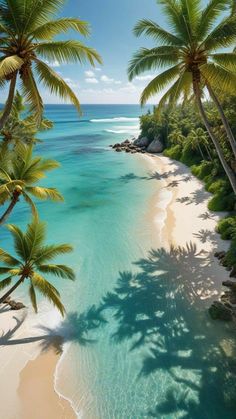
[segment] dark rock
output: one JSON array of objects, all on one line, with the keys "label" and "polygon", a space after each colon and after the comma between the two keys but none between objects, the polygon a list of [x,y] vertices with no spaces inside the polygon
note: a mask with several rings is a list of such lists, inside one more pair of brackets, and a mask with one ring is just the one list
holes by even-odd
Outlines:
[{"label": "dark rock", "polygon": [[163,145],[158,137],[156,137],[150,144],[147,148],[147,151],[151,153],[160,153],[162,152],[164,148]]},{"label": "dark rock", "polygon": [[231,279],[232,278],[236,278],[236,267],[235,265],[232,269],[231,273],[230,274]]},{"label": "dark rock", "polygon": [[212,319],[216,320],[231,321],[233,317],[233,313],[232,309],[228,307],[223,303],[215,300],[209,309],[209,313],[212,318]]},{"label": "dark rock", "polygon": [[138,146],[146,147],[148,146],[150,142],[147,137],[141,137],[143,138],[139,138],[134,141],[134,144]]},{"label": "dark rock", "polygon": [[130,144],[130,141],[128,139],[124,141],[123,144]]},{"label": "dark rock", "polygon": [[236,282],[229,280],[225,280],[227,281],[223,281],[222,284],[224,286],[228,288],[234,288],[236,291]]},{"label": "dark rock", "polygon": [[217,256],[216,256],[219,260],[223,259],[226,255],[226,252],[224,251],[220,251],[222,252],[217,252]]},{"label": "dark rock", "polygon": [[126,153],[130,153],[132,151],[128,148],[126,148],[125,151]]},{"label": "dark rock", "polygon": [[121,152],[123,150],[119,147],[118,147],[114,150],[117,152]]}]

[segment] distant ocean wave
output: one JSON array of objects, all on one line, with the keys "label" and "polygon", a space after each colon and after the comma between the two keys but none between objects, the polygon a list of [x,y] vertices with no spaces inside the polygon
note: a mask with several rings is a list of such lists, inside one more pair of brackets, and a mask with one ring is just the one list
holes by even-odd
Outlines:
[{"label": "distant ocean wave", "polygon": [[133,121],[134,122],[138,122],[139,120],[139,118],[119,117],[113,117],[115,118],[99,119],[92,119],[89,121],[94,123],[115,122],[129,122]]},{"label": "distant ocean wave", "polygon": [[105,129],[104,131],[109,133],[120,134],[133,134],[139,132],[140,128],[139,125],[136,125],[132,126],[122,126],[118,127],[115,129]]}]

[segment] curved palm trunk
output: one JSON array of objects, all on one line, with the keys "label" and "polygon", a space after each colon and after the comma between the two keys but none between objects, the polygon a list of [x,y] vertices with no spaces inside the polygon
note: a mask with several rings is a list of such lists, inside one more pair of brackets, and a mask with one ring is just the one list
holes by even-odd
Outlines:
[{"label": "curved palm trunk", "polygon": [[16,282],[17,283],[13,285],[15,286],[12,286],[10,290],[7,291],[0,299],[0,304],[4,303],[7,298],[12,294],[12,292],[22,284],[25,278],[25,277],[23,274],[20,279]]},{"label": "curved palm trunk", "polygon": [[16,191],[14,191],[13,194],[13,196],[11,200],[10,204],[4,213],[0,218],[0,225],[2,225],[4,223],[11,213],[13,209],[18,201],[20,194],[20,192]]},{"label": "curved palm trunk", "polygon": [[236,159],[236,142],[230,126],[227,119],[225,115],[222,107],[217,97],[211,87],[209,83],[206,84],[209,93],[217,108],[221,118],[223,124],[229,141],[234,155]]},{"label": "curved palm trunk", "polygon": [[194,84],[194,90],[197,101],[198,106],[204,123],[210,137],[216,149],[219,158],[231,185],[234,192],[236,195],[236,178],[233,171],[232,170],[226,161],[224,155],[223,151],[220,144],[218,140],[214,134],[211,127],[206,115],[201,99],[201,91],[198,82],[195,81],[193,84]]},{"label": "curved palm trunk", "polygon": [[7,120],[9,116],[11,111],[15,93],[16,82],[17,78],[17,73],[16,71],[12,78],[10,84],[9,92],[6,104],[1,117],[0,120],[0,129],[2,129]]}]

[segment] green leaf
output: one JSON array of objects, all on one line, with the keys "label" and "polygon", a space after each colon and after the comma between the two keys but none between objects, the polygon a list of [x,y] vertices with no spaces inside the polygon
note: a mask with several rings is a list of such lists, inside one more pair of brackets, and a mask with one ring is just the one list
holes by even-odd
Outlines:
[{"label": "green leaf", "polygon": [[38,27],[30,34],[33,38],[41,40],[50,40],[56,35],[67,32],[69,30],[74,30],[78,32],[84,36],[88,36],[90,33],[90,31],[88,23],[77,18],[60,18],[62,19],[52,20]]},{"label": "green leaf", "polygon": [[60,265],[51,264],[47,265],[40,265],[39,270],[44,273],[50,274],[66,279],[75,280],[75,274],[73,270],[69,267],[65,265]]},{"label": "green leaf", "polygon": [[12,279],[13,278],[9,277],[1,281],[0,282],[0,290],[1,290],[10,285],[12,280]]},{"label": "green leaf", "polygon": [[0,78],[3,78],[12,73],[20,69],[23,63],[23,60],[19,57],[17,55],[13,55],[8,57],[2,58],[0,60]]}]

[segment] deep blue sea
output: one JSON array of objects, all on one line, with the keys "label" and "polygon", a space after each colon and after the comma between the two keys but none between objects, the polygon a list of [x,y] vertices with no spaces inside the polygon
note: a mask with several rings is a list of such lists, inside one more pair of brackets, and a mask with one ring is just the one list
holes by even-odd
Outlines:
[{"label": "deep blue sea", "polygon": [[[53,281],[61,292],[63,301],[67,309],[67,315],[52,333],[62,335],[65,341],[64,352],[57,369],[56,380],[56,389],[71,401],[79,417],[87,419],[142,419],[146,418],[173,419],[236,419],[236,360],[232,358],[232,338],[227,326],[210,321],[206,310],[207,304],[203,302],[201,307],[190,303],[185,294],[187,287],[175,283],[176,262],[175,256],[160,250],[154,227],[148,219],[150,204],[156,194],[157,182],[152,178],[150,166],[142,156],[116,153],[109,148],[109,144],[138,135],[140,114],[148,110],[131,105],[83,105],[83,116],[79,118],[72,106],[47,105],[46,116],[54,122],[54,128],[38,136],[44,141],[36,146],[36,153],[58,160],[62,166],[48,175],[40,184],[59,188],[64,196],[65,203],[37,202],[41,217],[48,225],[48,242],[70,242],[74,247],[73,254],[63,257],[61,263],[67,263],[75,269],[77,278],[74,284],[60,279]],[[23,226],[29,218],[30,212],[25,203],[21,203],[9,220]],[[183,255],[182,263],[185,268],[185,280],[194,273],[188,267],[191,255]],[[3,230],[4,247],[11,248],[9,234]]]}]

